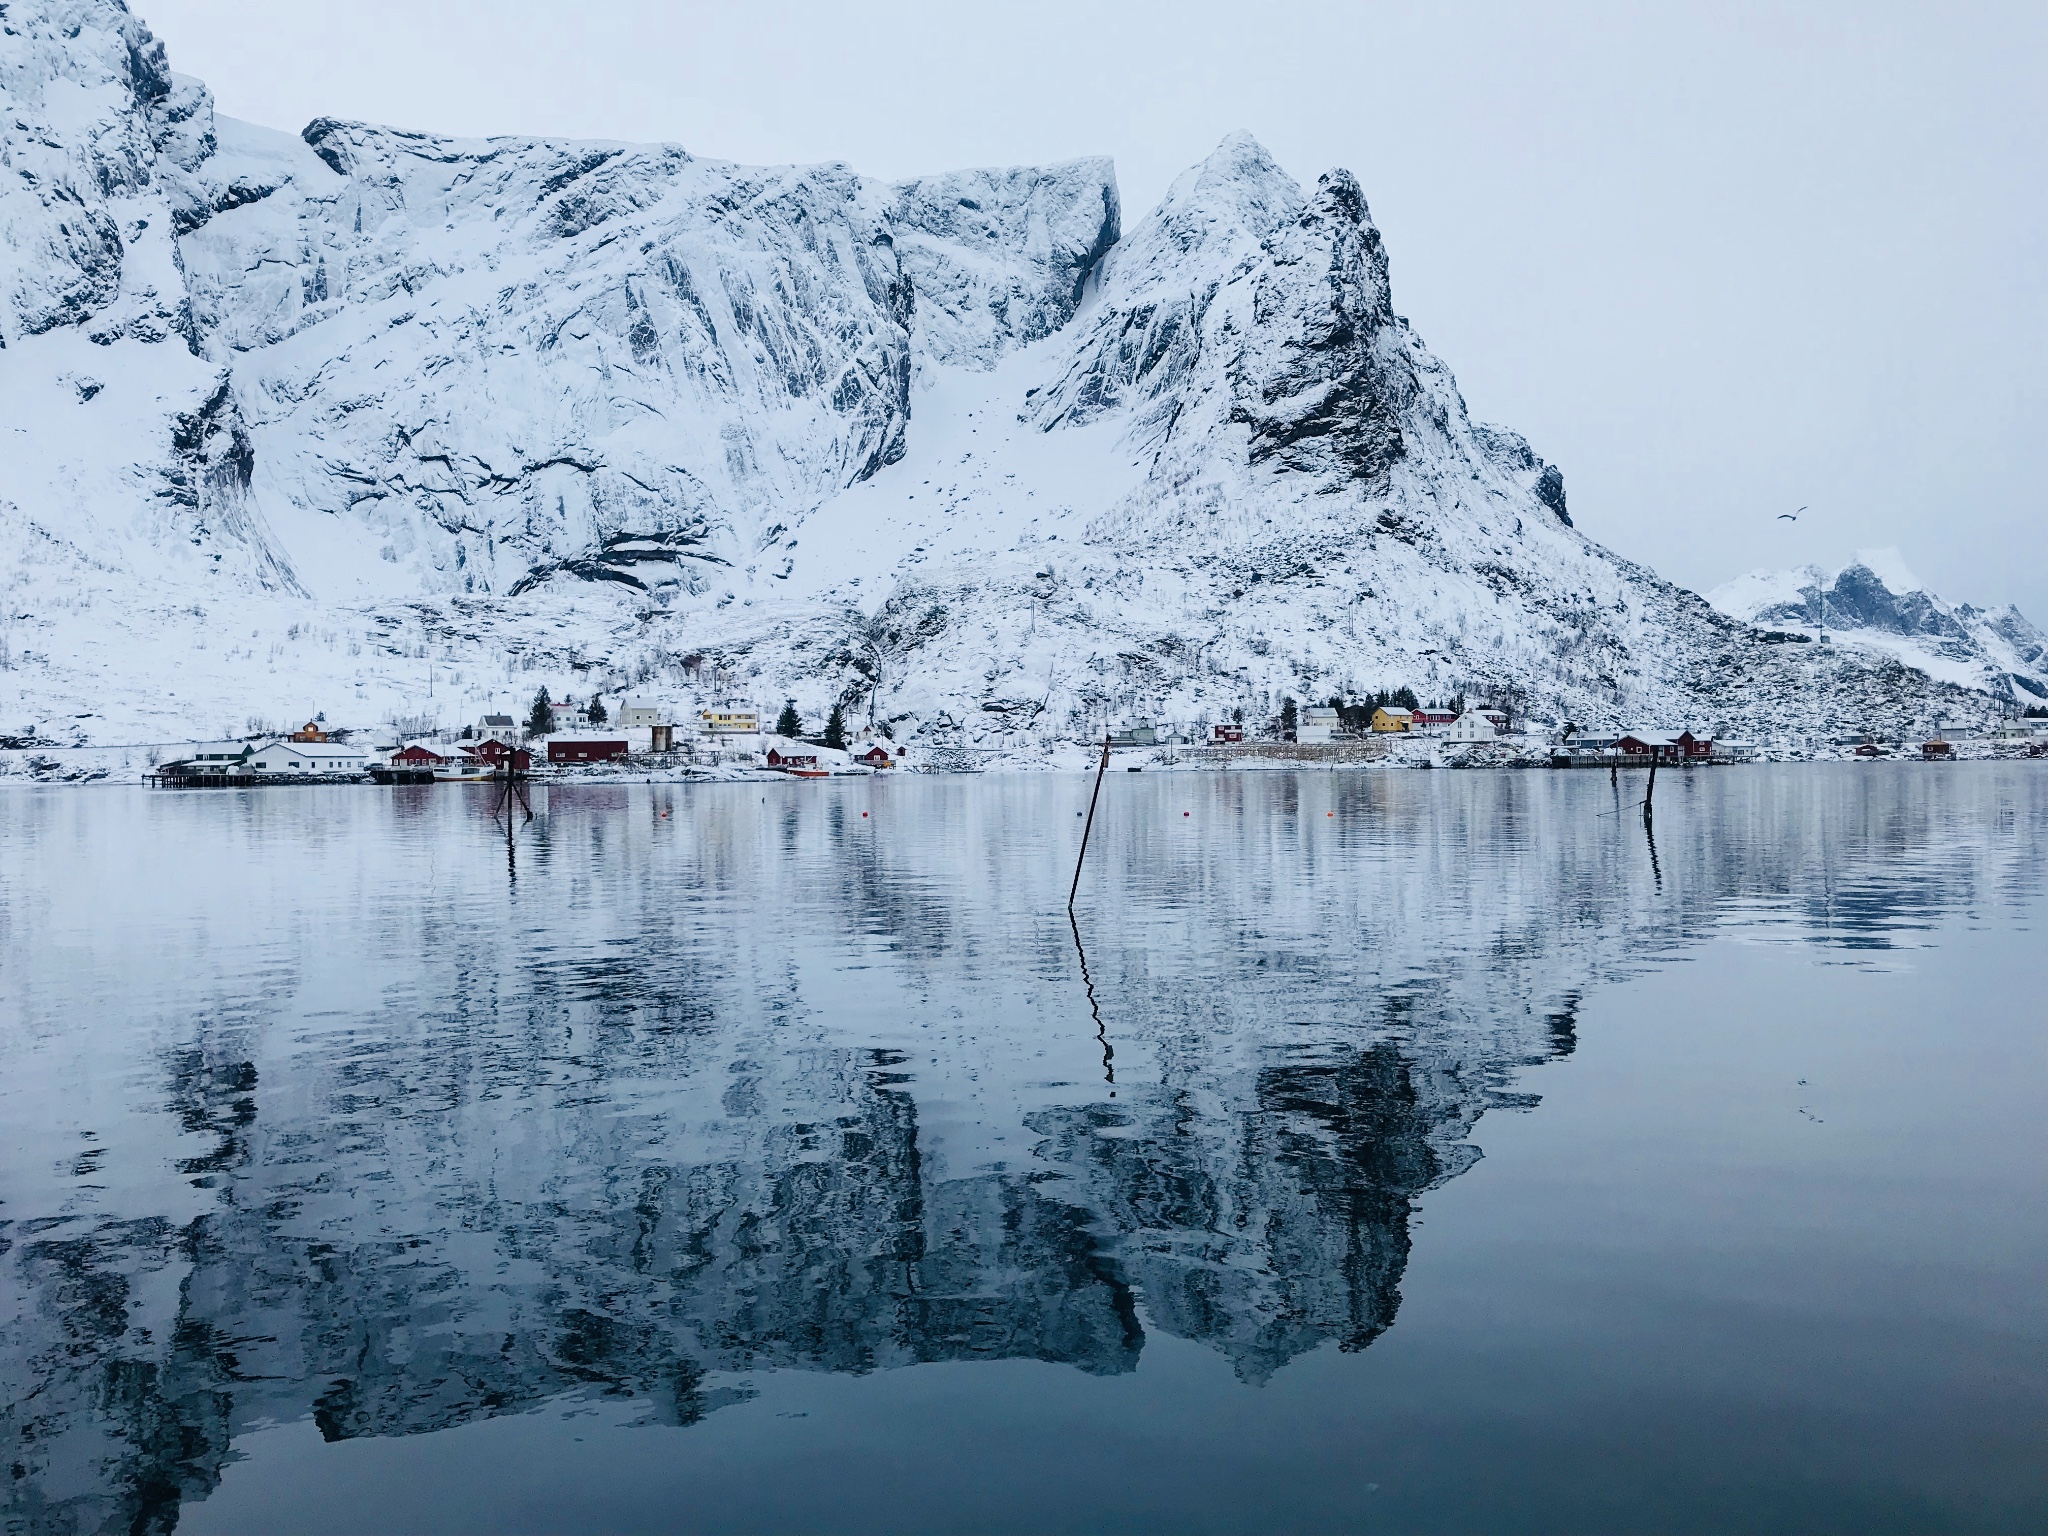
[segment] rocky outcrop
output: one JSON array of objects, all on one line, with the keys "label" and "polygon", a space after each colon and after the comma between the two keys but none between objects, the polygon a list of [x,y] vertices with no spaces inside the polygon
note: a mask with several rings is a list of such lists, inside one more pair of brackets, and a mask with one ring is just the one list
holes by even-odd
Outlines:
[{"label": "rocky outcrop", "polygon": [[1231,366],[1232,419],[1250,427],[1249,461],[1297,471],[1334,471],[1347,475],[1368,493],[1384,492],[1392,465],[1405,451],[1400,420],[1414,403],[1418,385],[1392,305],[1385,251],[1356,180],[1346,171],[1326,173],[1315,195],[1291,227],[1272,240],[1263,268],[1254,280],[1246,340]]},{"label": "rocky outcrop", "polygon": [[1015,350],[1059,330],[1073,317],[1091,273],[1120,236],[1120,204],[1111,162],[1097,158],[1052,167],[965,171],[920,178],[894,187],[887,218],[897,256],[915,297],[917,355],[934,363],[987,369]]}]

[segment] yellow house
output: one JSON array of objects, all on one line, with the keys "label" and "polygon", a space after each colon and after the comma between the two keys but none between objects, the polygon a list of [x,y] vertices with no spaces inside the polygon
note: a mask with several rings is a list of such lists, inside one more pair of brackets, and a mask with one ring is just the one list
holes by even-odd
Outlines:
[{"label": "yellow house", "polygon": [[700,729],[704,735],[723,735],[756,734],[760,731],[759,712],[753,709],[717,708],[700,711]]},{"label": "yellow house", "polygon": [[1412,728],[1413,716],[1411,711],[1398,707],[1381,706],[1375,708],[1370,722],[1372,731],[1383,733],[1407,732]]}]

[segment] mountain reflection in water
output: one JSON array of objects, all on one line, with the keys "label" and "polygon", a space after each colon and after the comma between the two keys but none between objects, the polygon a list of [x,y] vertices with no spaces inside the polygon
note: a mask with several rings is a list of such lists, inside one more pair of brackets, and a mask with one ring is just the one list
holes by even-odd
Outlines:
[{"label": "mountain reflection in water", "polygon": [[1569,1053],[1584,992],[1722,931],[1835,946],[1849,963],[1878,963],[1946,913],[2039,890],[2048,775],[2013,769],[1734,770],[1675,775],[1659,796],[1654,855],[1628,793],[1591,774],[1151,776],[1108,786],[1080,905],[1091,1000],[1062,904],[1085,780],[1054,777],[540,791],[511,876],[489,788],[186,795],[11,792],[4,801],[0,1010],[16,1022],[5,1043],[4,1347],[11,1530],[167,1529],[217,1482],[241,1432],[310,1414],[326,1439],[426,1433],[583,1391],[634,1398],[653,1419],[687,1424],[748,1393],[750,1372],[1028,1358],[1104,1375],[1136,1370],[1149,1328],[1203,1343],[1255,1384],[1322,1344],[1362,1350],[1396,1321],[1415,1198],[1478,1159],[1469,1134],[1486,1110],[1534,1108],[1544,1061]]}]

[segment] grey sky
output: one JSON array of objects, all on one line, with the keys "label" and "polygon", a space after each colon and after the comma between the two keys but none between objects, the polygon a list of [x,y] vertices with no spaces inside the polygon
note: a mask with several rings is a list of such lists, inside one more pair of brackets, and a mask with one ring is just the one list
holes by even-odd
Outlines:
[{"label": "grey sky", "polygon": [[[207,80],[225,113],[292,130],[322,113],[453,133],[531,133],[681,142],[697,153],[757,163],[838,159],[876,176],[1107,153],[1116,159],[1129,224],[1228,130],[1247,127],[1304,183],[1334,164],[1357,172],[1390,247],[1396,303],[1455,372],[1477,417],[1515,427],[1565,472],[1574,519],[1609,546],[1702,590],[1754,566],[1845,561],[1857,546],[1896,544],[1924,581],[1952,599],[2017,603],[2048,625],[2048,43],[2048,5],[1841,5],[1164,4],[657,3],[496,0],[130,0],[165,41],[174,67]],[[1796,526],[1774,517],[1807,503]]]}]

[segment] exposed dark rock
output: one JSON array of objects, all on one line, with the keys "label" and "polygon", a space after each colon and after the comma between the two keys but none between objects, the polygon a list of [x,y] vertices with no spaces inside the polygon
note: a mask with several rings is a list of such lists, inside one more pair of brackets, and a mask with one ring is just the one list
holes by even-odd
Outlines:
[{"label": "exposed dark rock", "polygon": [[1296,223],[1271,242],[1271,266],[1260,280],[1253,312],[1264,333],[1248,341],[1233,372],[1234,419],[1250,425],[1250,458],[1298,470],[1341,469],[1370,488],[1384,487],[1389,469],[1404,453],[1400,417],[1416,397],[1416,378],[1399,340],[1391,299],[1385,250],[1356,180],[1347,171],[1327,172]]}]

